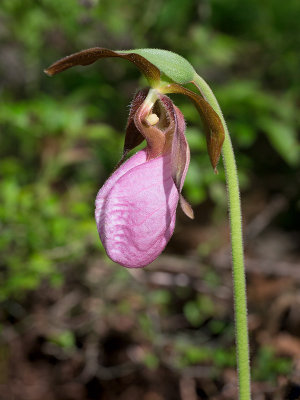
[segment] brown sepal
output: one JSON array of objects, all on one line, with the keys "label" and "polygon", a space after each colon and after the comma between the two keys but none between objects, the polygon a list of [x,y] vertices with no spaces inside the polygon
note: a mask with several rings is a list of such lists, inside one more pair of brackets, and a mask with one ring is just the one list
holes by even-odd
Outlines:
[{"label": "brown sepal", "polygon": [[128,153],[132,150],[137,146],[142,143],[145,138],[144,137],[137,128],[134,121],[134,117],[138,109],[144,101],[147,96],[149,89],[142,89],[137,92],[134,98],[131,103],[130,107],[130,111],[127,123],[126,130],[125,138],[122,157],[117,166],[117,168],[123,163]]},{"label": "brown sepal", "polygon": [[224,128],[222,123],[218,115],[206,100],[201,96],[188,89],[187,89],[180,85],[175,83],[173,83],[166,86],[165,91],[167,93],[180,93],[188,96],[192,100],[196,107],[201,117],[205,130],[208,151],[211,163],[213,167],[215,172],[220,157],[221,151],[225,136]]},{"label": "brown sepal", "polygon": [[190,150],[185,135],[185,124],[184,117],[180,110],[175,106],[170,98],[164,95],[160,95],[160,100],[167,110],[172,122],[170,125],[172,127],[171,146],[171,159],[172,177],[180,196],[180,205],[183,211],[189,218],[194,219],[194,214],[192,208],[190,205],[181,193],[184,182],[190,161]]},{"label": "brown sepal", "polygon": [[94,48],[86,49],[63,58],[59,60],[54,63],[44,71],[47,75],[52,76],[74,66],[80,65],[84,66],[89,65],[102,58],[113,57],[119,57],[130,61],[135,64],[146,77],[149,82],[159,82],[160,78],[160,73],[159,69],[142,56],[133,52],[131,53],[125,53],[121,51],[115,51],[104,48],[96,47]]}]

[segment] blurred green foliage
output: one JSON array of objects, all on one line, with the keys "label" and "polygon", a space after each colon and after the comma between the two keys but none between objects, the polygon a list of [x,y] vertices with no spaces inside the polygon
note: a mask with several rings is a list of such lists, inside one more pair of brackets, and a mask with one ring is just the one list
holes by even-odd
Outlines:
[{"label": "blurred green foliage", "polygon": [[199,345],[193,344],[189,341],[185,340],[181,338],[177,341],[176,346],[176,350],[179,356],[177,361],[179,367],[198,364],[200,363],[208,365],[213,365],[214,367],[211,372],[211,375],[218,373],[218,368],[231,367],[235,367],[236,363],[235,349],[232,347],[227,349],[221,348],[205,345]]},{"label": "blurred green foliage", "polygon": [[253,369],[253,379],[260,381],[267,381],[276,382],[277,375],[287,376],[292,368],[292,363],[290,359],[283,357],[279,357],[275,354],[274,350],[270,347],[260,347]]},{"label": "blurred green foliage", "polygon": [[185,303],[183,312],[186,318],[190,324],[194,326],[198,326],[202,324],[207,318],[213,316],[215,312],[213,303],[211,299],[207,296],[199,295],[196,300],[189,301]]},{"label": "blurred green foliage", "polygon": [[[45,278],[53,285],[63,284],[65,271],[84,267],[89,257],[102,251],[93,216],[93,203],[97,192],[120,158],[128,105],[136,89],[145,83],[133,66],[121,60],[105,60],[86,68],[75,68],[51,79],[43,75],[43,69],[59,58],[84,48],[97,46],[119,49],[151,47],[164,48],[183,55],[212,86],[219,100],[230,129],[236,151],[242,188],[246,190],[254,174],[265,174],[277,168],[291,184],[299,168],[299,144],[296,137],[300,127],[299,106],[300,80],[299,53],[300,43],[299,28],[300,0],[290,0],[283,5],[281,0],[247,0],[243,1],[201,0],[155,0],[148,2],[114,0],[0,0],[0,89],[1,97],[0,120],[0,279],[0,300],[22,297],[27,290],[37,288]],[[224,173],[221,165],[218,175],[213,174],[206,151],[206,145],[198,115],[193,106],[184,99],[174,96],[174,100],[182,109],[188,124],[187,136],[191,148],[192,158],[184,189],[186,196],[194,206],[209,198],[220,210],[225,210]],[[185,341],[178,343],[179,365],[186,365],[202,362],[211,362],[220,367],[235,365],[234,350],[193,345]],[[214,315],[214,305],[208,296],[200,296],[195,299],[186,299],[182,308],[187,321],[194,330]],[[270,352],[264,350],[259,356],[256,379],[287,371],[288,367],[285,361],[276,360]],[[157,290],[149,294],[149,304],[159,308],[163,316],[167,311],[172,298],[168,290]],[[48,340],[68,350],[74,346],[73,333],[67,330]],[[140,315],[139,320],[140,329],[150,341],[156,335],[149,315]],[[212,334],[227,334],[223,321],[211,320],[207,326]],[[144,363],[150,368],[157,368],[158,357],[150,352],[145,354]],[[123,300],[116,310],[121,314],[130,314],[131,306],[129,300]],[[217,274],[208,273],[207,286],[217,287],[219,283]],[[128,277],[121,268],[113,277],[124,282]],[[199,253],[206,252],[204,243]]]}]

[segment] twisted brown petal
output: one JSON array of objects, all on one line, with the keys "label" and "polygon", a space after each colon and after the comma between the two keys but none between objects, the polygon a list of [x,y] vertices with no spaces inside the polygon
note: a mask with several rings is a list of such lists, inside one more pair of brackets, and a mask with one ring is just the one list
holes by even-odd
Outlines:
[{"label": "twisted brown petal", "polygon": [[63,58],[57,61],[49,67],[44,71],[47,75],[52,76],[74,66],[80,65],[84,66],[89,65],[102,58],[113,57],[118,57],[126,59],[130,61],[136,65],[140,70],[144,74],[148,81],[152,83],[159,82],[160,78],[160,73],[159,69],[142,56],[133,52],[129,53],[125,53],[121,51],[115,51],[108,49],[97,47],[94,48],[86,49]]},{"label": "twisted brown petal", "polygon": [[175,184],[180,195],[180,204],[183,211],[189,218],[194,219],[194,214],[190,205],[181,194],[184,182],[190,161],[190,150],[185,135],[185,124],[184,117],[180,110],[174,105],[170,98],[164,95],[159,95],[160,100],[168,111],[169,116],[173,122],[171,127],[173,127],[171,149],[171,159],[172,177]]},{"label": "twisted brown petal", "polygon": [[126,128],[126,132],[124,144],[122,157],[116,167],[117,168],[123,163],[128,153],[132,150],[137,146],[142,143],[145,138],[144,137],[137,128],[134,121],[134,117],[138,109],[141,105],[147,96],[149,89],[143,89],[138,91],[133,100],[130,107],[130,111],[128,119]]},{"label": "twisted brown petal", "polygon": [[200,115],[204,125],[209,156],[213,167],[215,171],[220,157],[221,151],[225,136],[224,128],[222,123],[218,115],[210,105],[204,98],[190,90],[185,88],[179,84],[173,83],[166,86],[164,90],[165,93],[179,93],[187,95],[191,99],[195,105]]}]

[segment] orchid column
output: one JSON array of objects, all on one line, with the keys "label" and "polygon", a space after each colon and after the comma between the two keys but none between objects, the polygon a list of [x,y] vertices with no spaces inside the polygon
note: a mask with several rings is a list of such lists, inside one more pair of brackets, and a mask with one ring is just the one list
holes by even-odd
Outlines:
[{"label": "orchid column", "polygon": [[[202,120],[205,132],[209,157],[215,173],[222,150],[225,169],[229,202],[233,267],[238,372],[239,380],[239,400],[250,400],[250,377],[245,275],[244,269],[240,202],[237,170],[229,134],[221,110],[213,93],[207,84],[196,72],[189,62],[179,55],[165,50],[153,49],[143,49],[124,51],[115,51],[97,47],[79,52],[64,58],[51,65],[45,72],[50,76],[77,65],[89,65],[101,58],[110,57],[119,57],[129,60],[137,66],[148,80],[150,88],[139,91],[132,103],[126,130],[123,156],[116,170],[97,194],[95,215],[99,235],[109,257],[123,266],[131,268],[144,267],[150,263],[162,252],[173,233],[178,202],[187,216],[193,219],[193,211],[181,193],[190,158],[189,149],[185,136],[185,126],[184,119],[180,111],[166,95],[170,93],[180,93],[189,97],[196,107]],[[146,147],[123,163],[128,152],[146,140]],[[193,83],[199,94],[184,87],[188,83]]]}]

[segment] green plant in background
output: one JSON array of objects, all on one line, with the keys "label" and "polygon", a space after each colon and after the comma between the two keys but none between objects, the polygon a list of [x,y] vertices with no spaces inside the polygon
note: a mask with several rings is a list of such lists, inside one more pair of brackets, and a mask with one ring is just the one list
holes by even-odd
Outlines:
[{"label": "green plant in background", "polygon": [[[265,187],[267,194],[281,192],[291,205],[294,196],[298,202],[296,179],[298,175],[299,157],[299,145],[296,138],[300,128],[298,108],[300,87],[299,48],[299,23],[300,1],[290,0],[283,9],[281,0],[209,1],[186,0],[184,4],[177,0],[155,0],[144,4],[142,14],[137,0],[125,3],[121,0],[112,1],[42,0],[2,0],[0,6],[0,40],[1,44],[0,73],[0,232],[1,265],[0,276],[0,296],[5,308],[20,302],[30,290],[39,288],[42,282],[58,285],[67,284],[70,275],[77,276],[88,267],[95,254],[99,255],[99,243],[89,202],[117,162],[122,149],[123,129],[129,97],[128,92],[133,93],[136,86],[136,74],[133,67],[123,68],[121,64],[107,61],[101,73],[95,68],[70,70],[68,74],[57,78],[55,83],[43,76],[41,70],[59,55],[67,54],[75,48],[86,48],[94,45],[95,39],[112,48],[163,47],[183,55],[211,82],[227,121],[236,152],[240,183],[247,203],[247,188]],[[206,200],[214,204],[214,212],[221,216],[217,224],[223,223],[227,204],[223,192],[224,170],[220,169],[218,175],[211,173],[204,136],[199,134],[199,117],[193,105],[177,96],[176,101],[188,121],[187,132],[192,157],[183,192],[195,208]],[[125,283],[125,274],[119,268],[114,273],[114,281]],[[294,214],[288,211],[291,229],[298,229]],[[201,257],[209,256],[211,248],[201,243]],[[12,307],[7,310],[13,314],[17,308]]]},{"label": "green plant in background", "polygon": [[260,347],[255,364],[253,366],[253,376],[255,380],[262,381],[271,381],[275,382],[277,375],[282,375],[286,376],[291,370],[292,366],[291,360],[283,357],[276,356],[274,350],[270,347]]},{"label": "green plant in background", "polygon": [[[76,65],[89,65],[102,58],[117,57],[126,59],[134,63],[146,77],[152,89],[143,94],[138,92],[130,110],[122,159],[146,138],[147,144],[147,157],[141,165],[149,168],[156,172],[150,161],[162,157],[165,147],[160,145],[161,137],[167,137],[169,126],[174,130],[171,137],[171,161],[170,174],[178,190],[183,211],[193,218],[193,214],[189,205],[180,194],[189,162],[189,149],[184,136],[182,117],[169,100],[161,95],[172,93],[184,94],[192,100],[200,115],[204,126],[209,157],[215,171],[222,150],[228,194],[231,236],[236,329],[236,350],[240,400],[247,400],[251,399],[246,293],[245,272],[243,254],[242,223],[238,176],[233,150],[228,130],[219,105],[210,87],[196,72],[188,61],[174,53],[158,49],[143,49],[124,51],[115,51],[96,47],[70,55],[52,64],[45,72],[51,76]],[[96,219],[100,236],[109,257],[125,266],[134,267],[147,265],[161,252],[166,244],[158,245],[159,251],[154,250],[153,256],[149,256],[152,249],[145,246],[142,233],[135,232],[135,224],[139,229],[140,223],[136,224],[132,218],[127,222],[123,231],[118,227],[124,223],[119,213],[122,212],[122,195],[127,192],[134,194],[126,202],[132,207],[123,211],[130,215],[139,211],[140,203],[135,210],[136,194],[130,189],[130,180],[126,187],[120,187],[120,193],[117,192],[117,208],[111,210],[111,215],[104,210],[114,199],[108,200],[112,189],[100,200],[96,199]],[[117,179],[112,176],[112,184],[108,181],[104,187],[116,187],[129,172],[124,163],[125,171],[121,173],[123,165],[116,172]],[[168,124],[164,131],[154,128],[160,124],[160,118],[167,120]],[[191,82],[199,90],[200,95],[182,86]],[[129,174],[134,186],[139,184],[140,174],[135,180],[132,167]],[[160,230],[151,242],[156,245],[160,239]],[[125,243],[119,255],[119,246],[120,236]],[[163,193],[162,203],[168,205],[169,198]],[[187,315],[191,315],[191,304],[186,304]],[[156,103],[160,102],[158,115],[154,112]],[[158,191],[158,181],[150,184]],[[168,167],[164,167],[160,173],[164,174]],[[163,216],[161,224],[168,219]],[[154,235],[159,226],[155,224]],[[162,111],[165,106],[169,113]],[[153,215],[152,207],[148,214]],[[157,207],[162,207],[158,200]],[[166,215],[171,212],[167,208]],[[150,237],[153,233],[148,230]],[[116,228],[112,221],[116,221]],[[169,230],[169,224],[165,232]]]},{"label": "green plant in background", "polygon": [[[296,105],[299,101],[300,83],[298,24],[300,4],[297,0],[290,1],[283,10],[281,0],[269,0],[263,4],[258,0],[248,0],[241,4],[235,0],[224,2],[216,0],[199,4],[193,0],[186,0],[183,11],[177,0],[157,0],[145,5],[141,16],[137,0],[126,4],[120,0],[114,2],[100,1],[49,0],[37,1],[3,0],[0,6],[1,28],[0,32],[1,50],[0,169],[1,185],[10,186],[12,181],[21,191],[31,188],[36,192],[49,192],[56,200],[62,218],[72,224],[74,235],[77,227],[71,208],[62,204],[70,190],[77,192],[81,218],[90,228],[85,237],[85,244],[82,248],[82,261],[90,252],[90,237],[96,246],[96,237],[87,201],[97,190],[96,181],[102,182],[118,160],[118,154],[111,148],[121,150],[122,130],[129,90],[133,92],[135,84],[122,84],[125,80],[130,83],[135,77],[133,70],[115,67],[109,63],[111,79],[104,69],[101,77],[94,68],[84,74],[79,71],[71,72],[55,85],[43,79],[41,71],[58,53],[63,54],[76,47],[83,48],[90,46],[95,37],[100,37],[108,46],[133,48],[142,47],[160,47],[169,48],[185,56],[209,79],[219,83],[214,90],[222,105],[230,130],[237,133],[233,138],[235,148],[243,149],[237,156],[241,186],[246,189],[253,175],[260,171],[263,160],[257,147],[266,138],[285,162],[276,157],[264,169],[266,175],[278,170],[287,184],[296,178],[299,164],[299,145],[296,139],[300,124]],[[6,215],[2,222],[3,239],[1,248],[5,270],[2,275],[4,282],[19,281],[17,285],[4,285],[2,299],[24,292],[19,274],[24,277],[24,290],[27,286],[27,274],[32,275],[29,260],[35,252],[24,239],[37,230],[36,225],[43,207],[22,209],[17,205],[15,214]],[[197,133],[198,115],[192,104],[183,103],[178,96],[178,104],[189,122],[187,129],[192,158],[185,184],[185,193],[194,207],[210,197],[224,216],[224,197],[214,196],[224,178],[223,170],[217,175],[211,173],[205,149],[205,138]],[[51,274],[43,272],[44,280],[69,262],[53,260],[52,251],[57,245],[54,236],[52,240],[39,241],[39,250],[52,266]],[[72,160],[61,160],[58,169],[56,155],[62,153],[60,146],[74,149]],[[16,226],[14,219],[19,217],[18,232],[23,232],[22,240],[15,241],[11,232]],[[64,254],[77,261],[76,246]],[[38,272],[34,272],[35,278],[30,288],[37,287],[41,279]],[[90,153],[86,159],[78,150],[81,146]],[[47,220],[39,229],[47,237]],[[123,13],[122,21],[117,15],[121,6]],[[36,152],[51,147],[53,152]],[[11,259],[12,248],[18,261]],[[63,189],[64,195],[58,194],[57,189]],[[68,242],[65,235],[63,247]],[[114,82],[113,87],[106,82]]]}]

